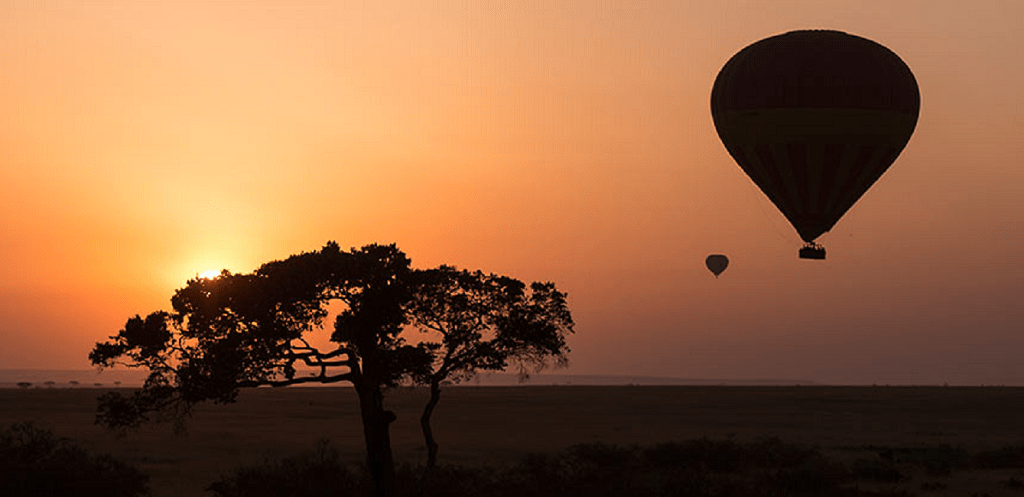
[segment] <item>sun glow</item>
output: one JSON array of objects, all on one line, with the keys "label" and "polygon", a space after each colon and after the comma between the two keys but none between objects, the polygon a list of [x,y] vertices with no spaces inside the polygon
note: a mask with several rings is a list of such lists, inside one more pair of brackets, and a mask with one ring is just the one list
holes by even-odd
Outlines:
[{"label": "sun glow", "polygon": [[209,279],[213,279],[219,276],[221,272],[217,270],[207,270],[198,274],[198,278]]}]

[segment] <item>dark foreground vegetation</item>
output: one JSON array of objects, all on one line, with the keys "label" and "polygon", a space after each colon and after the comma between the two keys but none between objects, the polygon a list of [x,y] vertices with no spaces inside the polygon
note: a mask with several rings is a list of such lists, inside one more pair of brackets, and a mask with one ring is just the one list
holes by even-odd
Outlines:
[{"label": "dark foreground vegetation", "polygon": [[[437,419],[438,439],[443,442],[437,468],[423,485],[423,495],[459,494],[496,487],[492,494],[507,495],[531,480],[544,481],[539,496],[584,480],[624,482],[615,488],[668,489],[669,482],[689,481],[698,488],[692,495],[743,495],[742,491],[785,494],[770,482],[782,482],[800,466],[779,462],[755,466],[753,449],[773,437],[841,467],[825,476],[825,483],[841,490],[821,495],[883,495],[1024,497],[1024,444],[1013,444],[1024,440],[1024,389],[985,387],[607,387],[568,386],[482,387],[447,388]],[[361,495],[364,452],[357,395],[352,388],[246,389],[235,404],[198,407],[187,436],[175,435],[171,425],[151,425],[121,440],[94,424],[96,397],[104,392],[93,389],[0,389],[0,428],[29,420],[93,454],[107,453],[146,474],[153,497],[212,497],[211,483],[239,484],[240,467],[267,474],[272,465],[297,464],[311,456],[318,437],[332,441],[322,452],[330,470],[323,478],[312,478],[302,471],[286,471],[288,478],[273,478],[284,496],[297,485],[320,481],[332,486],[337,475],[350,475],[340,495]],[[415,489],[427,454],[417,420],[429,391],[424,388],[400,388],[389,391],[389,408],[399,416],[393,431],[396,450],[396,492],[403,497]],[[654,465],[645,454],[660,446],[677,447],[705,440],[707,456],[682,458],[674,465]],[[576,462],[592,447],[604,447],[632,462],[606,470]],[[335,450],[347,471],[339,474],[327,454]],[[10,444],[0,456],[0,464],[10,464]],[[1,488],[0,495],[33,495]],[[565,449],[581,443],[602,443],[573,450]],[[816,467],[810,455],[803,468]],[[528,460],[558,463],[527,465]],[[90,495],[84,491],[64,495]]]},{"label": "dark foreground vegetation", "polygon": [[[916,486],[924,494],[940,494],[949,487],[942,480],[961,470],[1024,469],[1024,444],[970,454],[966,450],[945,445],[919,448],[857,447],[850,450],[873,455],[844,461],[826,455],[816,447],[784,443],[775,437],[746,443],[705,439],[660,444],[646,447],[597,444],[577,445],[555,454],[533,454],[509,466],[493,468],[438,465],[424,479],[422,467],[400,466],[397,472],[397,485],[401,495],[466,497],[483,495],[499,497],[528,496],[693,496],[740,497],[803,496],[874,497],[919,495],[893,484],[917,478]],[[219,497],[269,497],[335,495],[370,495],[373,484],[359,466],[346,465],[326,440],[319,441],[314,450],[291,457],[239,469],[207,487]],[[1024,477],[1015,475],[1001,482],[1007,490],[1024,494]]]},{"label": "dark foreground vegetation", "polygon": [[50,432],[27,422],[0,429],[0,496],[36,497],[73,496],[86,497],[131,497],[149,494],[148,477],[136,469],[107,455],[96,455],[80,447],[70,440],[56,437]]},{"label": "dark foreground vegetation", "polygon": [[[949,445],[906,447],[861,446],[830,454],[815,446],[785,443],[776,437],[747,441],[701,439],[644,446],[597,444],[577,445],[556,453],[528,455],[515,463],[489,467],[440,464],[424,474],[423,466],[401,465],[396,470],[396,485],[400,495],[419,496],[604,496],[708,496],[725,497],[814,496],[863,497],[944,495],[958,472],[995,471],[1002,475],[998,485],[1009,495],[1024,494],[1024,443],[974,452]],[[28,422],[0,428],[0,495],[35,496],[149,496],[148,476],[110,456],[92,454],[71,440],[60,438]],[[207,486],[208,493],[217,497],[360,496],[373,494],[373,482],[362,465],[345,462],[334,445],[322,438],[311,451],[234,470]]]}]

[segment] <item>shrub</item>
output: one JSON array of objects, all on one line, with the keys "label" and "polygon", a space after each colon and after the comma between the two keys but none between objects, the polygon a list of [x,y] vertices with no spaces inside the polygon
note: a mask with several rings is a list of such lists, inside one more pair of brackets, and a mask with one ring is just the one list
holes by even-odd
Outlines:
[{"label": "shrub", "polygon": [[948,489],[948,485],[941,482],[922,482],[919,488],[923,491],[930,492],[942,491]]},{"label": "shrub", "polygon": [[36,427],[31,423],[20,423],[0,430],[0,495],[7,495],[25,497],[76,496],[90,497],[94,496],[127,497],[148,495],[148,477],[135,468],[114,459],[108,455],[94,455],[75,445],[70,440],[55,437],[51,432]]},{"label": "shrub", "polygon": [[922,467],[929,476],[949,476],[953,471],[967,468],[971,455],[964,449],[960,447],[953,447],[947,444],[943,444],[938,446],[908,449],[901,449],[899,455],[901,461]]},{"label": "shrub", "polygon": [[721,473],[730,473],[739,470],[746,461],[742,461],[744,454],[744,448],[734,441],[716,441],[703,438],[684,442],[672,442],[660,444],[644,450],[642,456],[644,462],[654,467],[663,468],[678,467],[689,467]]},{"label": "shrub", "polygon": [[327,440],[321,439],[317,443],[313,451],[275,461],[268,460],[259,465],[239,468],[233,473],[212,484],[206,489],[221,497],[304,497],[314,495],[363,495],[369,486],[364,475],[352,471],[341,461],[337,450],[330,446]]},{"label": "shrub", "polygon": [[396,469],[396,481],[399,491],[399,495],[407,495],[427,497],[432,496],[457,497],[476,497],[480,496],[501,497],[515,494],[509,494],[509,489],[500,487],[506,482],[499,480],[500,472],[489,468],[470,468],[459,466],[441,464],[434,467],[427,478],[423,478],[423,467],[404,464]]},{"label": "shrub", "polygon": [[893,462],[882,459],[866,458],[860,458],[852,462],[850,470],[853,477],[863,479],[884,482],[897,482],[903,479],[902,474]]},{"label": "shrub", "polygon": [[[748,443],[704,439],[660,444],[646,448],[599,444],[577,445],[556,453],[529,455],[509,467],[497,468],[438,465],[423,479],[423,467],[403,465],[396,468],[396,485],[400,495],[414,495],[422,497],[516,497],[520,496],[543,497],[567,496],[607,497],[628,495],[638,497],[686,496],[697,497],[867,497],[909,496],[905,491],[875,491],[856,488],[852,476],[878,481],[897,482],[903,477],[891,462],[881,459],[863,459],[854,463],[852,471],[840,463],[824,456],[817,448],[784,443],[774,438]],[[345,466],[338,458],[338,453],[322,440],[313,452],[238,470],[207,488],[220,497],[275,497],[317,495],[368,495],[372,487],[362,466]]]},{"label": "shrub", "polygon": [[987,469],[999,469],[1024,468],[1024,443],[1021,444],[1006,446],[997,449],[979,452],[975,456],[974,460],[976,467]]}]

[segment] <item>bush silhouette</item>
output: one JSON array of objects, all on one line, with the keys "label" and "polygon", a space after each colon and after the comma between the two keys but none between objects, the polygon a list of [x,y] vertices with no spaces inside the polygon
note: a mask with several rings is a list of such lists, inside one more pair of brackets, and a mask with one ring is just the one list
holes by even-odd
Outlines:
[{"label": "bush silhouette", "polygon": [[20,423],[0,430],[0,495],[27,497],[75,496],[88,497],[96,496],[125,497],[148,495],[148,477],[136,469],[107,455],[94,455],[75,445],[69,440],[55,437],[51,432],[36,427],[31,423]]},{"label": "bush silhouette", "polygon": [[1014,445],[1010,445],[995,449],[983,451],[975,455],[974,460],[974,465],[979,468],[992,469],[1007,469],[1011,468],[1015,469],[1024,468],[1024,443]]},{"label": "bush silhouette", "polygon": [[233,473],[208,486],[207,490],[214,492],[218,497],[300,497],[324,495],[362,495],[369,487],[360,475],[350,469],[341,461],[337,450],[330,446],[326,440],[320,439],[313,451],[275,461],[266,461],[260,465],[238,468]]},{"label": "bush silhouette", "polygon": [[883,482],[897,482],[903,479],[904,475],[900,471],[891,461],[887,461],[880,458],[858,458],[851,463],[851,472],[854,477],[862,479]]},{"label": "bush silhouette", "polygon": [[[840,463],[828,459],[816,448],[782,443],[777,438],[747,443],[702,439],[685,442],[660,444],[652,447],[628,447],[599,443],[573,446],[556,453],[528,455],[508,467],[468,467],[440,464],[433,469],[429,481],[420,482],[421,468],[408,465],[397,467],[396,487],[401,495],[460,497],[566,496],[609,497],[626,495],[640,497],[676,496],[757,497],[787,496],[792,497],[815,496],[850,497],[883,495],[853,487],[850,472]],[[322,440],[313,452],[238,470],[207,488],[220,497],[280,497],[305,495],[367,495],[373,487],[364,467],[344,465],[338,458],[337,452]]]}]

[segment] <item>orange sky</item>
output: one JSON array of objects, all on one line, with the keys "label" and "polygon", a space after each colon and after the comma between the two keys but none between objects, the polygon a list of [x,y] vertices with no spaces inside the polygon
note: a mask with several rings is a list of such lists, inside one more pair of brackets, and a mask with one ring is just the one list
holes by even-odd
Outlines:
[{"label": "orange sky", "polygon": [[[792,1],[767,9],[763,0],[706,2],[530,1],[485,2],[167,1],[95,0],[55,2],[0,1],[0,368],[88,368],[87,352],[135,314],[168,308],[173,290],[201,271],[223,268],[239,273],[335,239],[344,247],[396,242],[420,268],[444,264],[554,282],[569,294],[577,325],[569,373],[725,378],[790,378],[832,383],[1023,383],[1024,206],[1022,59],[1024,4],[1013,0],[868,2]],[[728,156],[710,121],[709,95],[716,73],[735,52],[764,37],[804,27],[838,29],[879,41],[900,55],[917,76],[922,96],[920,120],[908,147],[888,172],[821,241],[829,249],[826,262],[797,260],[800,237]],[[732,265],[717,281],[703,265],[705,255],[728,253]]]}]

